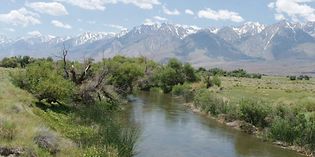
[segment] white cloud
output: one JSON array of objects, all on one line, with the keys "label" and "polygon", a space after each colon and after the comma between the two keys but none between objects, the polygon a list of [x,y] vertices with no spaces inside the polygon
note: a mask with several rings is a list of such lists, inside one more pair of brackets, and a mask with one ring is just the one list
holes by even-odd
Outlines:
[{"label": "white cloud", "polygon": [[34,25],[39,24],[41,23],[39,19],[38,20],[39,15],[28,10],[24,8],[22,8],[18,10],[11,10],[9,13],[5,14],[0,14],[0,22],[6,23],[9,24],[16,26],[17,25],[21,25],[25,27],[29,25]]},{"label": "white cloud", "polygon": [[72,27],[70,25],[62,23],[62,22],[55,20],[51,21],[51,23],[56,27],[64,28],[67,29],[71,29]]},{"label": "white cloud", "polygon": [[205,18],[215,20],[227,20],[235,22],[243,22],[244,20],[239,14],[239,13],[227,10],[220,10],[216,11],[209,8],[205,9],[207,10],[200,10],[198,13],[198,17],[201,18]]},{"label": "white cloud", "polygon": [[166,21],[167,19],[163,17],[158,16],[154,16],[153,18],[160,21]]},{"label": "white cloud", "polygon": [[146,18],[148,19],[145,19],[143,24],[146,25],[153,25],[157,23],[158,22],[154,22],[152,19]]},{"label": "white cloud", "polygon": [[168,19],[163,17],[157,16],[155,16],[151,18],[146,18],[143,23],[145,25],[149,25],[160,24],[167,21]]},{"label": "white cloud", "polygon": [[180,15],[180,13],[177,9],[171,10],[170,11],[167,7],[166,9],[166,6],[163,6],[162,8],[164,13],[168,15]]},{"label": "white cloud", "polygon": [[34,31],[29,32],[26,34],[33,36],[40,36],[42,34],[38,31],[36,30]]},{"label": "white cloud", "polygon": [[[286,17],[287,17],[294,21],[315,21],[315,9],[310,6],[311,5],[306,4],[315,0],[277,0],[274,2],[272,2],[268,4],[268,7],[275,10],[276,13],[275,18],[278,20],[282,20]],[[281,17],[280,19],[280,15],[282,15]]]},{"label": "white cloud", "polygon": [[160,4],[159,0],[121,0],[123,3],[128,4],[130,3],[133,4],[138,7],[142,9],[152,9],[154,5],[160,5]]},{"label": "white cloud", "polygon": [[72,5],[77,6],[84,9],[91,10],[105,10],[105,4],[110,3],[114,3],[117,1],[115,0],[57,0],[55,1],[66,2]]},{"label": "white cloud", "polygon": [[119,2],[126,4],[132,4],[142,9],[152,9],[154,5],[160,5],[160,4],[159,0],[54,0],[57,1],[62,2],[66,2],[72,5],[77,6],[84,9],[91,10],[105,10],[106,8],[106,4],[115,4]]},{"label": "white cloud", "polygon": [[68,13],[66,9],[61,3],[55,2],[47,2],[49,3],[43,2],[35,2],[31,3],[26,3],[26,7],[27,6],[31,8],[40,13],[44,13],[55,16],[68,15]]},{"label": "white cloud", "polygon": [[285,16],[282,14],[275,14],[275,19],[279,21],[281,20],[285,20]]},{"label": "white cloud", "polygon": [[275,3],[273,2],[272,2],[268,4],[268,8],[274,9],[273,8],[275,7]]},{"label": "white cloud", "polygon": [[128,29],[120,25],[110,24],[104,24],[105,27],[109,27],[121,30],[126,30]]},{"label": "white cloud", "polygon": [[194,12],[192,10],[188,9],[187,10],[186,8],[185,13],[189,15],[194,15]]}]

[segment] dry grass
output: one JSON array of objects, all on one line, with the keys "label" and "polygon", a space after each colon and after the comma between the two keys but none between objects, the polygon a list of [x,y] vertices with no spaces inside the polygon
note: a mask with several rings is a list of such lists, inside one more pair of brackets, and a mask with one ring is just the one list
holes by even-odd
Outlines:
[{"label": "dry grass", "polygon": [[[45,156],[49,155],[47,152],[41,149],[35,144],[33,139],[36,135],[37,129],[45,125],[43,121],[37,116],[32,112],[32,107],[35,100],[31,94],[16,87],[10,82],[9,77],[9,73],[13,69],[6,69],[0,68],[0,118],[8,124],[14,129],[14,138],[6,139],[0,137],[0,146],[17,147],[21,147],[29,149],[33,151],[40,156]],[[77,156],[78,154],[77,148],[73,145],[68,145],[69,140],[63,138],[60,140],[62,147],[60,153],[56,156]]]},{"label": "dry grass", "polygon": [[230,98],[231,101],[236,102],[243,98],[253,98],[257,99],[257,98],[277,103],[292,104],[308,104],[312,103],[315,98],[315,80],[313,79],[306,81],[291,81],[285,77],[274,77],[268,76],[262,79],[236,78],[222,77],[222,85],[225,89],[219,93],[223,96]]}]

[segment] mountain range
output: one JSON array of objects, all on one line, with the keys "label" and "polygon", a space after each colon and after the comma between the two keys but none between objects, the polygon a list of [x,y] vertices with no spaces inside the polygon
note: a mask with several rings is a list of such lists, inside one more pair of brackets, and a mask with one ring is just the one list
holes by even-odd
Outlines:
[{"label": "mountain range", "polygon": [[137,26],[129,31],[125,30],[119,33],[87,32],[74,37],[57,37],[49,35],[31,35],[14,39],[10,39],[4,35],[0,36],[0,58],[17,55],[28,55],[38,57],[42,57],[59,55],[64,45],[68,48],[72,59],[93,58],[98,60],[104,57],[111,57],[116,55],[133,56],[144,56],[162,62],[170,58],[174,57],[186,62],[192,63],[196,65],[210,65],[215,63],[248,62],[259,62],[272,63],[288,61],[312,61],[315,57],[315,22],[309,22],[304,24],[281,21],[274,24],[266,25],[255,22],[248,22],[238,26],[229,26],[218,28],[213,27],[203,28],[163,23],[164,24],[143,25]]}]

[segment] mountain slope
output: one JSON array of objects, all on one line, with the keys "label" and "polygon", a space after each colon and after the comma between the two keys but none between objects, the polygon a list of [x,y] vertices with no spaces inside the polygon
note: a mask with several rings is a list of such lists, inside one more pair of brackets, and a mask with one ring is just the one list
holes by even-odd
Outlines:
[{"label": "mountain slope", "polygon": [[91,32],[86,32],[75,37],[61,37],[38,35],[24,37],[13,40],[4,36],[0,36],[0,57],[16,55],[31,55],[37,57],[54,56],[61,52],[64,44],[69,51],[72,59],[81,59],[89,57],[99,60],[103,57],[111,57],[118,54],[128,56],[145,56],[160,61],[173,57],[192,62],[201,62],[218,61],[222,62],[227,61],[237,61],[251,59],[273,60],[294,59],[315,58],[315,43],[314,39],[315,23],[300,24],[292,23],[285,21],[281,21],[271,25],[265,25],[254,22],[248,22],[238,26],[218,28],[212,27],[201,29],[193,26],[189,26],[166,24],[141,25],[135,27],[129,31],[124,31],[117,33]]}]

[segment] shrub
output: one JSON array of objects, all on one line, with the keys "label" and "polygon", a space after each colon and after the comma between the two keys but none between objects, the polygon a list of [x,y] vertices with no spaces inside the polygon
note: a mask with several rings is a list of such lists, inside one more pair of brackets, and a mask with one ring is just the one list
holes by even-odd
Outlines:
[{"label": "shrub", "polygon": [[184,83],[184,81],[180,77],[182,76],[178,76],[178,73],[172,68],[167,67],[163,69],[160,73],[159,78],[161,83],[160,85],[163,90],[165,93],[169,93],[172,89],[173,86],[175,85]]},{"label": "shrub", "polygon": [[252,78],[259,79],[263,78],[262,77],[262,74],[252,74]]},{"label": "shrub", "polygon": [[3,59],[0,64],[1,67],[10,68],[15,68],[19,66],[18,59],[17,57],[13,57],[9,58],[3,58]]},{"label": "shrub", "polygon": [[273,122],[270,128],[270,136],[274,139],[284,141],[292,144],[294,141],[296,134],[294,127],[292,124],[292,122],[286,119],[284,119],[280,117],[277,117]]},{"label": "shrub", "polygon": [[13,81],[16,85],[22,88],[27,90],[34,95],[40,100],[46,99],[49,102],[54,102],[63,101],[69,99],[74,93],[75,86],[72,82],[63,78],[57,71],[54,66],[52,62],[44,61],[40,61],[33,63],[28,66],[25,71],[17,71],[20,73],[11,74]]},{"label": "shrub", "polygon": [[297,77],[297,80],[303,80],[305,78],[303,77],[305,76],[301,75]]},{"label": "shrub", "polygon": [[9,121],[4,119],[0,119],[0,137],[3,139],[9,140],[13,140],[16,135],[17,131],[16,126],[15,124]]},{"label": "shrub", "polygon": [[265,103],[261,101],[249,100],[241,100],[240,103],[241,118],[247,122],[248,122],[256,126],[263,127],[267,126],[268,125],[266,119],[266,118],[270,112],[271,111],[269,106]]},{"label": "shrub", "polygon": [[302,141],[304,141],[309,148],[314,151],[315,151],[315,141],[314,143],[315,139],[315,112],[311,112],[313,113],[309,113],[305,127],[304,133],[304,137]]},{"label": "shrub", "polygon": [[216,68],[212,68],[214,69],[210,69],[209,71],[212,76],[213,76],[217,75],[222,76],[226,75],[226,71],[222,70],[224,69]]},{"label": "shrub", "polygon": [[195,72],[195,70],[191,65],[191,64],[186,63],[185,65],[184,63],[183,72],[185,76],[185,81],[190,82],[195,82],[197,80],[197,76]]},{"label": "shrub", "polygon": [[51,131],[47,128],[40,128],[37,133],[37,134],[34,138],[34,142],[40,147],[48,151],[52,154],[55,154],[60,151],[59,145],[58,141],[60,140],[55,133]]},{"label": "shrub", "polygon": [[221,87],[221,82],[220,78],[216,75],[214,76],[213,76],[212,80],[213,84],[219,87]]},{"label": "shrub", "polygon": [[133,87],[135,83],[138,79],[144,75],[142,68],[137,64],[133,63],[129,63],[127,62],[125,63],[119,64],[119,66],[117,68],[113,69],[112,68],[113,72],[111,79],[112,84],[118,89],[121,90],[117,92],[119,92],[122,91],[126,93],[130,93],[133,91]]},{"label": "shrub", "polygon": [[292,81],[296,80],[298,78],[295,76],[289,76],[289,79]]},{"label": "shrub", "polygon": [[306,75],[304,75],[304,79],[306,80],[310,80],[310,76]]},{"label": "shrub", "polygon": [[228,109],[228,104],[222,99],[214,95],[209,91],[205,89],[203,89],[197,91],[194,98],[194,106],[201,109],[203,111],[208,113],[209,112],[214,115],[217,115],[223,113],[227,113]]},{"label": "shrub", "polygon": [[184,85],[177,84],[179,85],[175,85],[172,89],[172,94],[175,95],[179,96],[182,95],[182,96],[187,95],[190,93],[191,89],[191,87],[187,84],[182,84]]}]

